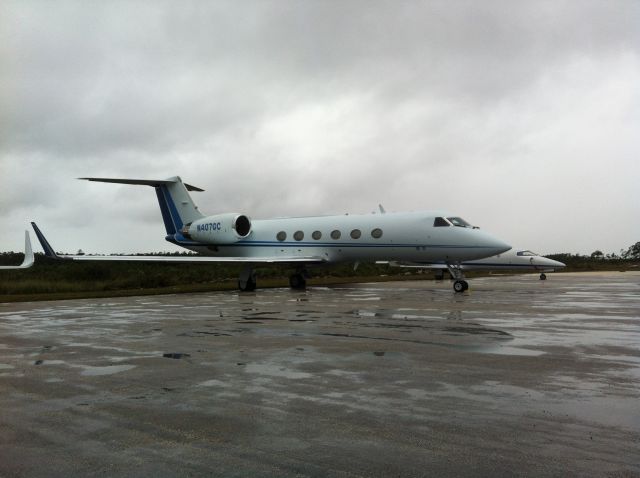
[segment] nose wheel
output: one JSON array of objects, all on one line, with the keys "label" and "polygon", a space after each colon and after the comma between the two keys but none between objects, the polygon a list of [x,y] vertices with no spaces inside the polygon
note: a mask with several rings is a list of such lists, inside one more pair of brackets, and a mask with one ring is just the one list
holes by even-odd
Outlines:
[{"label": "nose wheel", "polygon": [[451,276],[454,281],[453,286],[454,292],[459,293],[463,292],[468,290],[469,286],[468,282],[464,279],[464,275],[461,267],[459,263],[447,263],[447,267]]},{"label": "nose wheel", "polygon": [[454,280],[453,288],[456,293],[460,293],[463,292],[469,288],[469,283],[465,280],[456,280],[455,282]]}]

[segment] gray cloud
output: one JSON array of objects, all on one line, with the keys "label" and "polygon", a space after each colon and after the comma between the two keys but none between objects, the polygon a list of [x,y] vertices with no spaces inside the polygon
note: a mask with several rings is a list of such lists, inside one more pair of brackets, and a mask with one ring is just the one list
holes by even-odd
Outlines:
[{"label": "gray cloud", "polygon": [[382,2],[5,2],[0,10],[0,99],[0,168],[3,223],[14,225],[0,232],[0,250],[21,248],[15,227],[37,218],[57,238],[59,250],[87,249],[105,252],[171,249],[164,239],[152,189],[78,182],[78,176],[165,177],[177,174],[208,191],[195,197],[204,211],[242,210],[254,217],[372,211],[380,200],[391,210],[449,208],[516,244],[546,252],[616,250],[639,240],[640,227],[618,218],[639,216],[640,195],[637,191],[640,112],[639,3],[621,0],[612,2]]}]

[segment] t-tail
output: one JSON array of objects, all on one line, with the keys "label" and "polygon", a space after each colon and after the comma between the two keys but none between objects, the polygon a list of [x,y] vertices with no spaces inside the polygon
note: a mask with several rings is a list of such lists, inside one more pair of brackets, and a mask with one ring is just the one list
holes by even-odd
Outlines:
[{"label": "t-tail", "polygon": [[200,212],[190,196],[189,191],[204,191],[199,188],[182,182],[180,177],[177,176],[163,180],[126,179],[86,177],[78,179],[100,182],[151,186],[155,189],[165,227],[167,234],[166,239],[170,242],[183,244],[190,241],[183,234],[186,227],[194,221],[205,217]]}]

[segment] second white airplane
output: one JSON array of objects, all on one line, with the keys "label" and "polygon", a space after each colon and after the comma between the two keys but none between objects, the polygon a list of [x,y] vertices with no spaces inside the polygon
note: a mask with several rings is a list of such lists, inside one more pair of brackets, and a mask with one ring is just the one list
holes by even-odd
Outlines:
[{"label": "second white airplane", "polygon": [[[252,220],[244,213],[230,213],[205,215],[200,212],[188,192],[203,190],[187,184],[178,177],[159,180],[100,178],[91,177],[81,179],[100,182],[150,186],[155,189],[166,231],[165,240],[201,254],[197,256],[112,256],[72,255],[58,256],[34,223],[34,229],[47,255],[65,259],[80,260],[195,262],[239,262],[247,265],[240,275],[238,285],[241,290],[249,291],[257,288],[254,270],[255,265],[279,263],[294,267],[297,271],[290,276],[290,287],[300,290],[306,286],[306,266],[344,262],[400,261],[413,262],[441,261],[455,268],[463,261],[485,258],[507,251],[511,246],[466,222],[457,215],[432,211],[355,215],[340,215]],[[468,283],[461,279],[454,282],[454,291],[459,292],[468,289]]]},{"label": "second white airplane", "polygon": [[[460,271],[479,270],[489,271],[506,270],[533,271],[540,271],[540,280],[546,280],[546,276],[545,272],[549,272],[566,267],[564,263],[537,254],[529,250],[516,249],[512,249],[508,251],[491,257],[482,259],[460,262],[459,267]],[[444,273],[448,268],[446,263],[442,262],[410,263],[404,262],[390,262],[389,265],[406,268],[431,269],[436,269],[436,279],[444,279]]]}]

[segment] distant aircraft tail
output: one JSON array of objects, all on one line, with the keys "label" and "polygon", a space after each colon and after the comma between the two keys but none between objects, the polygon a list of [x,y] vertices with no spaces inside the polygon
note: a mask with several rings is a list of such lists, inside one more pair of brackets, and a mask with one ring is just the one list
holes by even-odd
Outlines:
[{"label": "distant aircraft tail", "polygon": [[[118,179],[110,178],[100,178],[88,177],[80,179],[98,182],[153,186],[155,189],[163,219],[168,236],[181,235],[181,231],[183,226],[203,217],[189,194],[189,191],[202,191],[204,190],[182,182],[180,177],[176,176],[165,180]],[[175,239],[181,239],[181,236]]]},{"label": "distant aircraft tail", "polygon": [[53,248],[45,237],[44,235],[38,227],[35,222],[30,222],[46,256],[52,258],[58,259],[61,257],[56,254]]}]

